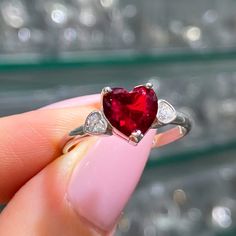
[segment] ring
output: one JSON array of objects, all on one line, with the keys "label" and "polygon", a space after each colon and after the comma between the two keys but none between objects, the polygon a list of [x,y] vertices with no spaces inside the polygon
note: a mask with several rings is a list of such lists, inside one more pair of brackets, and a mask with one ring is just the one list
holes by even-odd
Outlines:
[{"label": "ring", "polygon": [[97,110],[90,113],[87,117],[84,124],[73,130],[68,135],[73,138],[70,139],[63,149],[63,153],[67,153],[75,146],[85,138],[91,135],[100,135],[107,136],[116,135],[126,140],[130,143],[136,145],[140,142],[149,129],[158,129],[169,125],[173,125],[175,126],[161,133],[156,134],[153,141],[153,147],[159,147],[175,141],[185,136],[191,129],[191,120],[185,114],[177,112],[171,104],[165,100],[161,99],[158,100],[155,92],[151,83],[145,83],[147,84],[137,86],[130,92],[123,88],[114,88],[106,87],[102,89],[101,96],[101,110]]}]

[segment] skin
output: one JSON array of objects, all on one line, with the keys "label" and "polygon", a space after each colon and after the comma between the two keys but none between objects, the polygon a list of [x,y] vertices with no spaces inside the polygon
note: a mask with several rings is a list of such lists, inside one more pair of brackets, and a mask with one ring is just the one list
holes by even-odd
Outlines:
[{"label": "skin", "polygon": [[104,232],[89,223],[77,214],[71,206],[66,197],[66,190],[69,178],[75,166],[83,157],[96,141],[96,137],[89,138],[65,156],[61,156],[61,151],[67,140],[65,136],[70,130],[83,123],[86,116],[93,110],[98,108],[99,104],[95,103],[85,106],[79,106],[81,108],[43,109],[8,117],[0,118],[0,203],[8,203],[7,206],[0,215],[0,235],[15,235],[24,236],[31,235],[35,236],[40,235],[66,235],[70,236],[77,235],[87,236],[94,235],[109,235],[113,232]]},{"label": "skin", "polygon": [[[33,111],[13,116],[0,118],[0,204],[8,204],[0,215],[0,235],[9,236],[15,235],[30,236],[64,235],[73,236],[106,236],[113,235],[116,224],[120,217],[121,212],[131,195],[140,178],[152,146],[156,130],[150,130],[136,147],[128,144],[116,136],[105,138],[91,136],[84,139],[69,153],[62,155],[62,149],[68,140],[67,134],[73,129],[83,124],[89,113],[100,108],[100,95],[91,95],[84,97],[80,97],[67,100]],[[107,146],[111,147],[109,149],[103,148]],[[132,170],[128,167],[132,166]]]}]

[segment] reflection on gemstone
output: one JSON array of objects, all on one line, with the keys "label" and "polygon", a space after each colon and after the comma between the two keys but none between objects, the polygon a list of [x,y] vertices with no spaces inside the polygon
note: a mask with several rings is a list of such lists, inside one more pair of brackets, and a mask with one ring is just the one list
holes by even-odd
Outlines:
[{"label": "reflection on gemstone", "polygon": [[140,130],[142,134],[145,134],[155,120],[157,111],[157,97],[153,89],[149,89],[144,86],[136,86],[133,90],[129,92],[123,88],[113,88],[111,92],[104,94],[103,99],[103,109],[105,116],[109,121],[111,125],[123,134],[128,137],[134,132]]}]

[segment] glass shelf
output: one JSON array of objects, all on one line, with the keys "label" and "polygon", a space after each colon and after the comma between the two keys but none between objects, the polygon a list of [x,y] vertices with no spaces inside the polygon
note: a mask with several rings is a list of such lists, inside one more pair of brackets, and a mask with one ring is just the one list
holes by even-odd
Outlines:
[{"label": "glass shelf", "polygon": [[153,49],[152,52],[138,52],[134,50],[129,50],[106,52],[95,52],[75,54],[70,54],[66,57],[57,58],[49,57],[42,57],[28,54],[24,55],[14,56],[8,55],[0,56],[0,71],[4,71],[31,69],[36,69],[63,68],[74,67],[78,68],[91,66],[92,67],[117,66],[123,66],[156,63],[154,64],[176,63],[184,63],[204,61],[214,61],[230,59],[236,59],[236,49],[226,50],[219,50],[199,52],[184,51],[182,50],[170,52],[163,52]]}]

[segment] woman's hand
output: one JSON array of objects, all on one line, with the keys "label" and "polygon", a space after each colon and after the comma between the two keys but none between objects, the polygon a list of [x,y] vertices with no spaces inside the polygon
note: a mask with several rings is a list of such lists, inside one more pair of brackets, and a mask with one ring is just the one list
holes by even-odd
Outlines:
[{"label": "woman's hand", "polygon": [[84,123],[85,118],[91,111],[99,108],[99,96],[94,95],[72,99],[51,105],[45,108],[22,114],[0,118],[0,203],[8,203],[0,216],[0,235],[9,236],[64,235],[68,236],[111,235],[123,209],[138,181],[142,172],[150,151],[154,134],[154,131],[150,131],[136,148],[116,136],[106,137],[89,137],[70,152],[61,156],[61,151],[67,140],[67,135],[70,130]]}]

